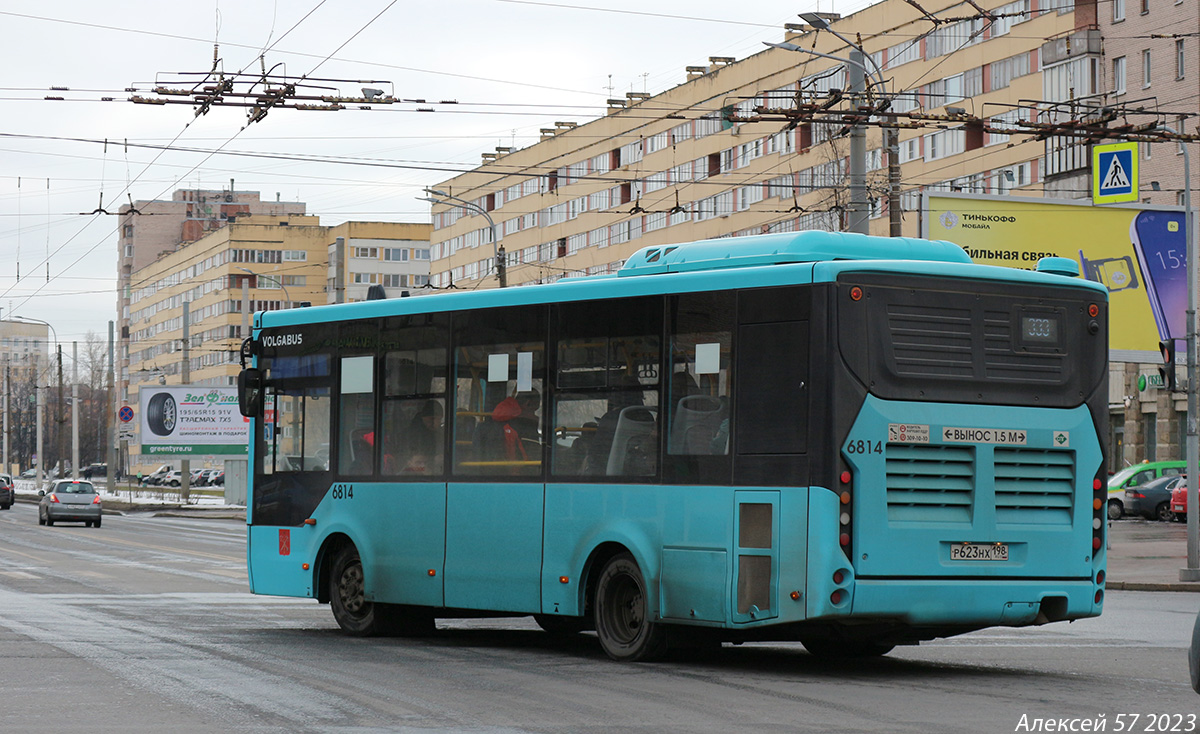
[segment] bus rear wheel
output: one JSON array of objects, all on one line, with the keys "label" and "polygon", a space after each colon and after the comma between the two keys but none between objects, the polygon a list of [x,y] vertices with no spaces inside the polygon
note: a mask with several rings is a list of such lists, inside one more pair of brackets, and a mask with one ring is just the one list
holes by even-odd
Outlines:
[{"label": "bus rear wheel", "polygon": [[1110,500],[1107,505],[1107,516],[1109,520],[1118,520],[1123,516],[1124,512],[1123,506],[1119,500]]},{"label": "bus rear wheel", "polygon": [[661,657],[666,651],[666,631],[649,618],[649,600],[644,578],[634,558],[629,553],[622,553],[609,560],[600,575],[597,583],[594,607],[595,626],[602,648],[610,658],[623,662],[650,661]]}]

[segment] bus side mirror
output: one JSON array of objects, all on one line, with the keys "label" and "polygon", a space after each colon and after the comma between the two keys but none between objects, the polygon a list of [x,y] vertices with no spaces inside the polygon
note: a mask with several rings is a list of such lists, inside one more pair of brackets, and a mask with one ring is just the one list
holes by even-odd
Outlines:
[{"label": "bus side mirror", "polygon": [[250,367],[241,371],[238,376],[238,387],[239,407],[241,414],[245,417],[258,417],[262,408],[262,372],[257,368]]}]

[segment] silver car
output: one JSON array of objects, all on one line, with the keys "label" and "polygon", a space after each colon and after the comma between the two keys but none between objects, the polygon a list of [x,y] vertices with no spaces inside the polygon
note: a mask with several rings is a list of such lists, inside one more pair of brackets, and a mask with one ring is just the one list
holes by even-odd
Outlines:
[{"label": "silver car", "polygon": [[91,482],[62,479],[54,482],[48,491],[39,490],[40,499],[39,506],[39,524],[53,526],[56,521],[82,521],[88,526],[101,527],[102,503],[100,496]]}]

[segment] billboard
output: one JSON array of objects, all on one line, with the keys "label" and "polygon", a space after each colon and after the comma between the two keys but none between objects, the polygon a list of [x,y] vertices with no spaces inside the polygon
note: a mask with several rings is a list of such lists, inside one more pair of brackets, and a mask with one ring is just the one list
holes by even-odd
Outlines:
[{"label": "billboard", "polygon": [[236,388],[192,386],[162,386],[158,387],[142,387],[139,392],[141,440],[141,453],[145,455],[196,455],[219,454],[243,455],[248,454],[249,422],[240,414]]},{"label": "billboard", "polygon": [[1082,276],[1108,286],[1110,309],[1110,349],[1158,353],[1160,339],[1186,339],[1185,313],[1187,305],[1186,255],[1187,251],[1185,217],[1181,207],[1094,207],[1090,203],[1007,197],[927,193],[922,234],[930,239],[950,241],[963,247],[976,263],[1033,269],[1042,256],[1066,257],[1079,263]]}]

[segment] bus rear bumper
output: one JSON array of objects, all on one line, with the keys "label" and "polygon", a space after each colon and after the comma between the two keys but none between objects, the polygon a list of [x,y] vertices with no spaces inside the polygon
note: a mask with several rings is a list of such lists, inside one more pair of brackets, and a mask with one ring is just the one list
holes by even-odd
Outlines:
[{"label": "bus rear bumper", "polygon": [[947,624],[977,626],[1022,626],[1099,616],[1103,605],[1103,588],[1089,579],[1057,580],[1042,579],[973,581],[960,579],[858,579],[854,583],[850,613],[855,619],[888,619],[915,626]]}]

